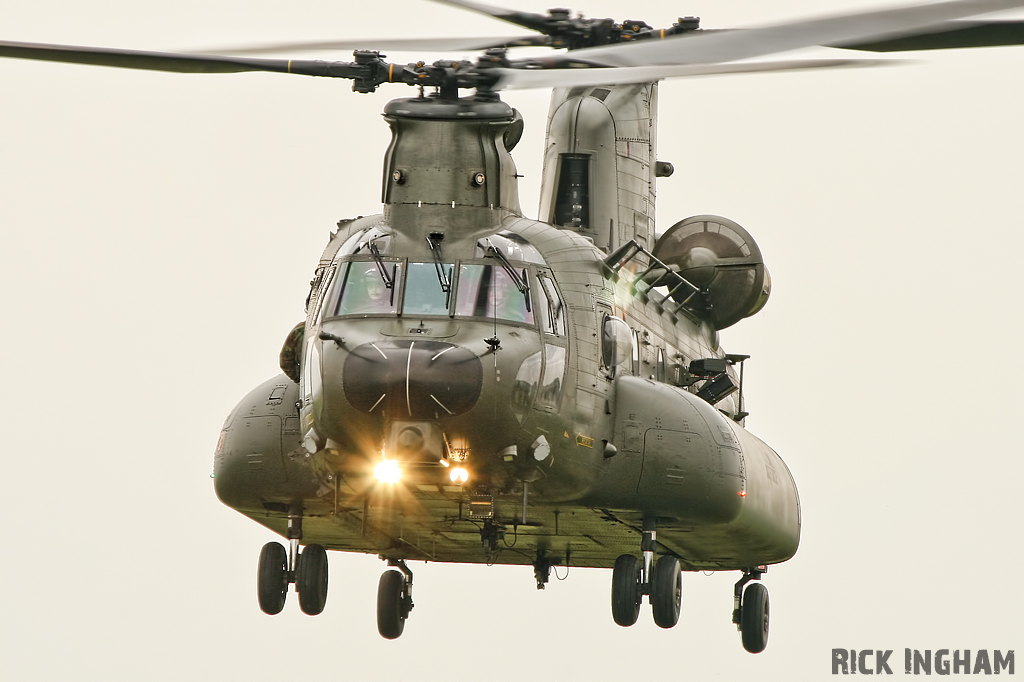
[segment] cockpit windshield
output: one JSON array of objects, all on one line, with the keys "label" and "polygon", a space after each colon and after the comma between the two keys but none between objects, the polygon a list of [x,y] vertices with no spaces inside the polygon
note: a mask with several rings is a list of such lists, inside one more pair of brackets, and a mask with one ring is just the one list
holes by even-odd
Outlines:
[{"label": "cockpit windshield", "polygon": [[447,317],[495,319],[526,325],[540,324],[541,331],[554,336],[565,336],[565,311],[552,277],[538,250],[517,234],[509,233],[490,236],[478,243],[477,258],[468,263],[446,261],[438,240],[428,242],[434,259],[419,262],[398,258],[392,251],[392,238],[375,226],[348,237],[336,255],[325,281],[329,291],[321,306],[323,318],[343,316],[374,316]]},{"label": "cockpit windshield", "polygon": [[373,314],[394,314],[397,309],[397,290],[401,287],[402,271],[401,263],[384,261],[379,264],[372,261],[355,261],[347,264],[347,268],[337,286],[341,289],[333,315]]},{"label": "cockpit windshield", "polygon": [[[438,265],[434,263],[410,262],[408,266],[407,280],[403,305],[403,315],[449,315],[450,292],[443,290],[443,284],[450,282],[453,268],[452,264],[442,264]],[[438,266],[447,279],[444,283],[440,278],[438,272]]]},{"label": "cockpit windshield", "polygon": [[527,300],[530,291],[523,292],[502,266],[467,264],[460,267],[456,305],[456,315],[468,317],[484,317],[533,324],[533,314]]}]

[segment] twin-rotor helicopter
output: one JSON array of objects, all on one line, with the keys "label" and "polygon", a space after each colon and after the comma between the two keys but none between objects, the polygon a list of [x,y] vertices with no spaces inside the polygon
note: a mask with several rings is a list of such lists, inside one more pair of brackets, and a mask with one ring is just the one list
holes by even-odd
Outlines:
[{"label": "twin-rotor helicopter", "polygon": [[[770,294],[770,278],[758,245],[744,228],[727,218],[700,214],[655,231],[655,183],[674,169],[657,156],[658,80],[683,76],[857,65],[849,56],[826,60],[747,61],[802,47],[827,46],[883,52],[1024,43],[1020,22],[962,22],[958,19],[1024,5],[1024,0],[963,0],[818,19],[739,31],[705,31],[692,16],[658,29],[642,21],[582,18],[560,8],[536,15],[462,0],[438,0],[531,29],[532,35],[493,39],[441,39],[289,45],[274,49],[355,48],[352,62],[187,54],[0,42],[0,56],[151,70],[204,73],[265,71],[350,79],[354,91],[367,94],[390,82],[420,87],[417,96],[389,101],[383,112],[393,136],[384,158],[381,214],[340,221],[314,269],[304,322],[288,335],[281,357],[282,372],[245,396],[225,421],[214,455],[216,493],[223,502],[289,540],[268,543],[259,555],[258,603],[268,615],[281,612],[293,583],[302,612],[315,616],[325,609],[328,583],[327,550],[377,554],[389,564],[378,585],[377,624],[382,637],[399,638],[413,609],[411,560],[531,566],[539,589],[558,566],[611,568],[611,611],[617,625],[634,625],[646,597],[658,626],[671,629],[680,617],[683,571],[738,571],[732,618],[747,652],[764,651],[769,631],[769,595],[760,580],[770,565],[787,561],[799,548],[801,513],[796,483],[780,456],[744,428],[743,365],[748,356],[728,353],[719,345],[719,332],[760,311]],[[520,114],[498,97],[503,89],[552,87],[538,220],[523,216],[512,155],[524,127]],[[372,48],[483,50],[478,60],[392,64]],[[522,46],[565,48],[543,57],[512,59],[510,49]]]}]

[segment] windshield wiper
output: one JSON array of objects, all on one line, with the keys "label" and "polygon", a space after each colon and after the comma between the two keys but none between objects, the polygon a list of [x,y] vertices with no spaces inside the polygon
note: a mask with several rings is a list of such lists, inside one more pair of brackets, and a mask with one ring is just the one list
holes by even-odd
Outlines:
[{"label": "windshield wiper", "polygon": [[444,273],[440,242],[443,240],[444,234],[432,232],[426,240],[431,251],[441,289],[446,295],[446,306],[450,304],[451,286],[451,277],[453,270],[452,266],[446,276],[445,271]]},{"label": "windshield wiper", "polygon": [[375,243],[371,241],[368,245],[386,288],[393,289],[393,277],[387,273],[382,256],[381,256]]},{"label": "windshield wiper", "polygon": [[524,267],[521,278],[505,255],[487,239],[488,249],[484,257],[494,257],[499,260],[503,268],[512,280],[517,288],[524,296],[527,312],[532,312],[531,307],[529,293],[529,288],[526,269]]},{"label": "windshield wiper", "polygon": [[390,292],[390,304],[394,306],[394,297],[395,293],[394,286],[394,281],[397,265],[393,265],[391,273],[387,272],[383,259],[374,241],[370,241],[368,245],[377,267],[385,286]]}]

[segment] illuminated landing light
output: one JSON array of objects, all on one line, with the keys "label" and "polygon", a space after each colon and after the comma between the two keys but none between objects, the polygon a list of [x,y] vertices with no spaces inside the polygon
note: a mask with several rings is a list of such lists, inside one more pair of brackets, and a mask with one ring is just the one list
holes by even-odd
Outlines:
[{"label": "illuminated landing light", "polygon": [[739,496],[744,497],[748,494],[747,493],[745,490],[741,490],[738,494]]},{"label": "illuminated landing light", "polygon": [[460,467],[452,468],[449,474],[449,477],[452,482],[459,485],[466,483],[469,477],[469,472],[465,469]]},{"label": "illuminated landing light", "polygon": [[396,460],[382,460],[375,468],[374,474],[379,481],[392,484],[396,483],[402,478],[402,473],[399,464]]}]

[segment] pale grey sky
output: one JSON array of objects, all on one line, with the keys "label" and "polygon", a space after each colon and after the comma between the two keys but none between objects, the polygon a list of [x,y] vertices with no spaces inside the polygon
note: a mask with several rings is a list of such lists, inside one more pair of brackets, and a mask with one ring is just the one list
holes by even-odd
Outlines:
[{"label": "pale grey sky", "polygon": [[[216,501],[209,476],[219,427],[237,400],[275,372],[280,342],[299,318],[312,269],[336,219],[378,212],[381,159],[390,134],[378,115],[388,99],[414,94],[399,85],[360,97],[345,82],[267,74],[191,76],[0,60],[0,310],[6,391],[3,425],[6,528],[0,674],[5,679],[365,679],[380,673],[430,681],[469,676],[605,680],[652,673],[679,679],[829,679],[831,648],[896,649],[890,664],[902,675],[902,649],[1021,649],[1021,593],[1012,582],[1022,561],[1019,505],[1024,328],[1019,305],[1024,139],[1024,47],[928,54],[915,64],[895,68],[727,77],[665,83],[661,90],[660,158],[675,163],[676,175],[659,181],[659,228],[696,213],[719,213],[739,221],[758,239],[773,277],[774,295],[762,313],[722,334],[727,351],[752,354],[746,373],[748,428],[779,451],[797,478],[805,526],[799,554],[768,573],[773,623],[767,652],[749,656],[730,622],[732,574],[685,574],[681,625],[662,632],[645,611],[633,629],[613,625],[608,604],[610,572],[578,569],[537,593],[529,569],[416,563],[416,607],[401,640],[384,642],[375,631],[374,599],[381,561],[330,552],[332,592],[321,617],[303,616],[292,594],[283,615],[268,618],[257,609],[254,582],[257,553],[274,535]],[[373,3],[249,0],[0,2],[0,39],[172,50],[251,41],[375,36],[511,34],[502,23],[419,0]],[[574,10],[665,25],[681,14],[700,15],[706,27],[744,26],[805,16],[825,8],[809,0],[751,3],[738,0],[622,3],[593,0]],[[534,215],[547,93],[516,92],[505,97],[527,117],[527,135],[515,152],[525,210]],[[828,2],[829,10],[877,6],[879,2]],[[543,12],[551,2],[516,0],[514,7]]]}]

